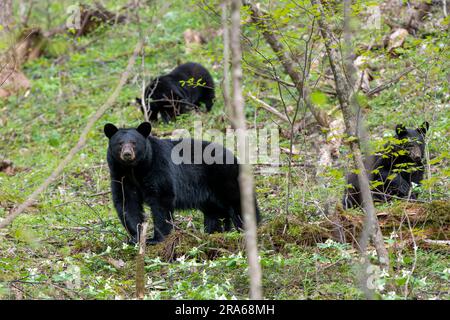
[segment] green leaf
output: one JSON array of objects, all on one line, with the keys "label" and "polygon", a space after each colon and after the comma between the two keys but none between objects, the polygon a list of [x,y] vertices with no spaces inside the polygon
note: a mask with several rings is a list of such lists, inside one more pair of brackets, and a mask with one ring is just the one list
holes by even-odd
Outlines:
[{"label": "green leaf", "polygon": [[394,178],[398,175],[396,174],[392,174],[388,176],[387,179],[387,180],[391,180],[396,179]]},{"label": "green leaf", "polygon": [[400,286],[405,285],[407,278],[405,277],[397,279],[395,281],[398,286]]},{"label": "green leaf", "polygon": [[318,106],[323,106],[327,104],[328,100],[326,95],[320,91],[314,91],[311,95],[311,100],[313,103],[314,104]]}]

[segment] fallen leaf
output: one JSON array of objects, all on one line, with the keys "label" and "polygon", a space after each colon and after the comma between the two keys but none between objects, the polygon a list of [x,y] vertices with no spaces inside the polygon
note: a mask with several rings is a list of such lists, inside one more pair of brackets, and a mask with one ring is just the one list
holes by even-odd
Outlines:
[{"label": "fallen leaf", "polygon": [[401,47],[404,43],[407,36],[409,34],[407,30],[402,28],[400,28],[395,31],[389,36],[388,45],[388,50],[390,53],[394,49]]},{"label": "fallen leaf", "polygon": [[111,265],[117,269],[120,269],[124,267],[125,266],[125,262],[122,260],[121,259],[117,260],[110,257],[108,257],[107,260],[107,262],[111,264]]},{"label": "fallen leaf", "polygon": [[12,161],[7,159],[2,159],[4,160],[0,160],[0,172],[4,172],[6,174],[10,176],[14,175],[16,171],[14,168],[13,163]]}]

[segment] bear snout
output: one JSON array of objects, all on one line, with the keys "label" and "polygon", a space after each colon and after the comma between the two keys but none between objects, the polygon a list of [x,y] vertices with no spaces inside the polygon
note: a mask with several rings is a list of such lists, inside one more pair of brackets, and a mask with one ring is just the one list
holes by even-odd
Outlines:
[{"label": "bear snout", "polygon": [[413,161],[418,162],[422,160],[423,154],[422,156],[422,151],[419,146],[414,146],[409,150],[410,156]]},{"label": "bear snout", "polygon": [[120,156],[121,160],[126,161],[131,161],[135,160],[135,154],[134,149],[132,144],[128,143],[123,145],[121,151]]}]

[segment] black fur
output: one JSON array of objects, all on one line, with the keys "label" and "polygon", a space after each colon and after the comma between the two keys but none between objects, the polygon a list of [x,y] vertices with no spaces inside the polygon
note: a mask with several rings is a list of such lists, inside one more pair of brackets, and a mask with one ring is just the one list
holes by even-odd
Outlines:
[{"label": "black fur", "polygon": [[[425,142],[425,136],[429,126],[428,122],[424,122],[418,129],[409,129],[402,125],[396,125],[396,138],[401,141],[397,144],[389,144],[385,145],[383,153],[370,156],[365,160],[365,166],[369,175],[369,179],[373,186],[372,193],[374,201],[389,201],[394,196],[407,199],[407,198],[416,199],[418,194],[411,192],[412,183],[420,184],[424,174]],[[345,209],[357,206],[362,207],[362,199],[357,174],[352,173],[347,176],[347,184],[352,185],[346,189],[343,200],[343,205]]]},{"label": "black fur", "polygon": [[[180,143],[190,142],[193,150],[195,141],[191,139],[177,140],[160,139],[150,136],[151,126],[149,122],[144,122],[136,129],[118,129],[112,124],[105,125],[104,131],[109,140],[107,159],[110,171],[113,202],[116,210],[122,223],[127,230],[132,242],[136,242],[138,224],[143,221],[143,203],[149,204],[152,213],[154,226],[154,237],[147,242],[154,243],[162,241],[171,231],[173,226],[170,222],[173,218],[173,211],[179,209],[200,209],[204,214],[204,223],[205,231],[209,233],[227,231],[231,230],[231,221],[238,230],[243,227],[238,179],[239,169],[236,158],[223,146],[204,141],[197,141],[202,151],[209,146],[215,147],[213,156],[217,153],[221,158],[231,157],[233,164],[207,164],[202,159],[200,164],[174,163],[171,157],[173,148]],[[257,220],[259,221],[259,211],[256,205]],[[191,152],[191,161],[195,159]]]},{"label": "black fur", "polygon": [[[149,109],[148,114],[150,120],[154,121],[158,119],[159,112],[162,118],[165,122],[172,120],[178,115],[189,111],[199,106],[204,102],[207,112],[211,110],[215,98],[214,83],[213,79],[208,70],[198,63],[188,62],[177,67],[168,74],[160,76],[152,80],[150,84],[146,87],[144,94],[146,105]],[[137,97],[136,101],[144,112],[141,99]]]}]

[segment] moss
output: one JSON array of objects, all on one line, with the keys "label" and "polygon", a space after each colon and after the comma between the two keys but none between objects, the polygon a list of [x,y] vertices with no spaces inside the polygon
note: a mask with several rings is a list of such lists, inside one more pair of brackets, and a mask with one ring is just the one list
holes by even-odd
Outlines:
[{"label": "moss", "polygon": [[437,200],[427,203],[414,203],[402,202],[397,205],[390,208],[387,212],[387,216],[380,218],[383,220],[386,227],[393,226],[393,224],[399,225],[404,219],[407,213],[411,223],[416,224],[421,223],[425,225],[436,226],[444,226],[450,224],[450,202],[448,201]]},{"label": "moss", "polygon": [[[165,261],[172,261],[184,255],[196,258],[200,260],[215,259],[222,256],[245,250],[243,235],[237,232],[227,233],[218,233],[210,235],[201,233],[192,233],[178,230],[174,232],[162,243],[148,248],[149,257],[160,257]],[[404,230],[408,225],[404,220],[406,213],[413,225],[414,234],[419,238],[447,239],[448,235],[450,215],[450,204],[445,201],[434,201],[426,204],[401,202],[387,210],[384,215],[379,215],[380,224],[385,235],[390,234],[394,228],[401,226]],[[280,253],[287,253],[291,245],[302,246],[310,246],[333,237],[334,227],[329,221],[306,222],[298,216],[292,215],[287,219],[283,216],[279,216],[261,226],[258,231],[261,249],[270,249]],[[340,221],[347,233],[353,235],[346,238],[350,241],[359,236],[363,225],[364,215],[351,211],[341,211],[339,217]],[[404,233],[405,237],[409,237],[410,231]]]},{"label": "moss", "polygon": [[290,216],[287,221],[287,225],[285,217],[278,217],[262,226],[259,231],[259,235],[263,245],[270,248],[270,246],[277,251],[283,252],[286,244],[307,245],[314,245],[319,242],[322,242],[331,237],[331,232],[326,223],[319,222],[315,223],[311,223],[305,222],[296,216]]},{"label": "moss", "polygon": [[[206,260],[215,259],[219,257],[237,253],[245,250],[244,234],[238,232],[206,234],[202,233],[194,233],[178,230],[173,232],[167,237],[165,241],[154,246],[147,247],[147,256],[151,258],[159,257],[164,261],[171,262],[182,256],[186,256],[193,257],[199,260]],[[295,216],[288,218],[288,226],[285,227],[285,217],[278,217],[259,227],[258,232],[261,249],[271,249],[281,253],[286,253],[291,245],[314,245],[327,239],[332,237],[332,232],[328,222],[316,222],[312,223],[305,222]]]},{"label": "moss", "polygon": [[164,261],[171,262],[182,256],[190,256],[202,260],[214,259],[221,256],[226,255],[244,250],[243,235],[236,233],[217,233],[213,234],[195,233],[195,234],[178,230],[171,233],[165,240],[165,241],[154,246],[149,246],[147,249],[147,255],[154,258],[159,257]]},{"label": "moss", "polygon": [[[402,239],[407,239],[411,237],[411,232],[408,227],[410,223],[414,234],[417,239],[427,239],[448,240],[450,237],[450,201],[437,200],[428,203],[410,202],[401,201],[393,204],[390,208],[379,208],[377,214],[381,229],[384,235],[390,235],[393,230],[402,235]],[[340,221],[347,233],[351,233],[354,238],[358,238],[363,227],[364,217],[362,213],[359,214],[352,210],[344,211],[339,212]]]},{"label": "moss", "polygon": [[424,205],[428,218],[431,222],[431,223],[435,225],[442,226],[449,225],[450,223],[450,201],[446,201],[438,200],[437,201],[433,201]]},{"label": "moss", "polygon": [[391,215],[396,217],[400,217],[404,216],[405,212],[405,205],[404,203],[400,203],[400,204],[389,209],[390,216]]}]

